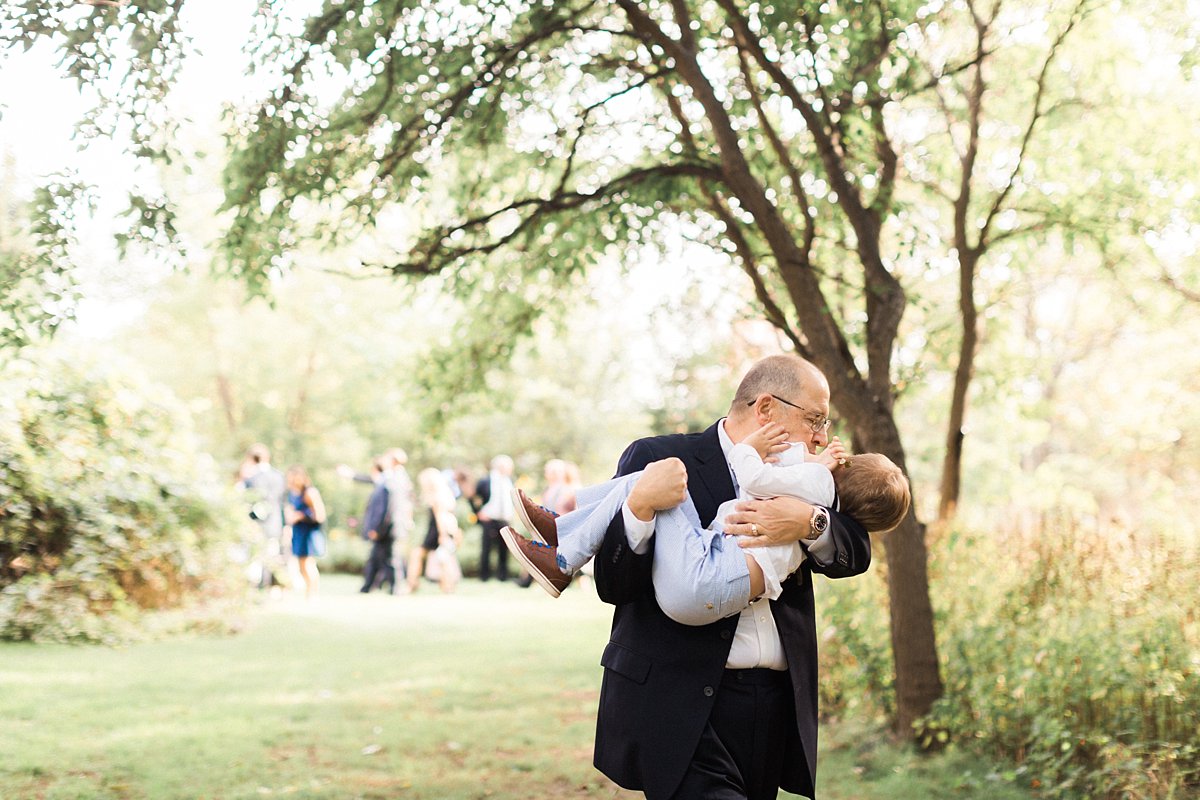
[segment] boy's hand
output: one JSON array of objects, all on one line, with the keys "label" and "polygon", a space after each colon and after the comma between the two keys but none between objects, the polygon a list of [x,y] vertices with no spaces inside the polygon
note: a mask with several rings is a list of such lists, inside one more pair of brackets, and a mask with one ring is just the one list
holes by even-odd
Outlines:
[{"label": "boy's hand", "polygon": [[749,445],[755,449],[763,461],[769,463],[775,461],[774,454],[787,449],[787,431],[781,426],[773,422],[768,422],[761,427],[744,438],[740,443]]},{"label": "boy's hand", "polygon": [[844,465],[848,454],[840,438],[835,436],[824,450],[812,460],[825,466],[832,472]]},{"label": "boy's hand", "polygon": [[650,463],[636,482],[628,497],[627,502],[635,517],[645,521],[652,520],[656,511],[673,508],[683,502],[687,493],[687,471],[682,461],[674,457]]}]

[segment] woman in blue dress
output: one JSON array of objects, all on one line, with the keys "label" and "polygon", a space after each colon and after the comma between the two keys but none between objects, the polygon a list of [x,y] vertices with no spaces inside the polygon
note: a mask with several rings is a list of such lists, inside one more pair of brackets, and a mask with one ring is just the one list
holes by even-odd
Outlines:
[{"label": "woman in blue dress", "polygon": [[325,539],[321,527],[325,520],[325,508],[319,492],[313,485],[305,469],[297,464],[287,470],[288,501],[285,510],[285,519],[291,527],[291,541],[292,553],[298,560],[298,568],[305,585],[306,599],[316,596],[319,586],[319,574],[315,559],[325,553]]}]

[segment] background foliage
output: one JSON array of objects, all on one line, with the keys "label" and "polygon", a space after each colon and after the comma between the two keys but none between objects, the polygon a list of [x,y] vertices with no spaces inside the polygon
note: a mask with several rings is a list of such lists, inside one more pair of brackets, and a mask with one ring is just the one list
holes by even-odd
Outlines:
[{"label": "background foliage", "polygon": [[229,506],[214,479],[213,462],[196,449],[188,416],[169,392],[111,367],[77,366],[65,358],[45,357],[36,370],[29,364],[14,367],[0,382],[0,602],[0,639],[96,640],[129,633],[122,625],[136,621],[137,612],[178,606],[197,594],[213,595],[226,585],[229,568],[227,549],[234,526]]},{"label": "background foliage", "polygon": [[[1082,522],[1060,512],[1001,530],[955,528],[938,545],[932,568],[947,690],[927,720],[931,745],[973,748],[1019,765],[1007,777],[1052,798],[1183,797],[1200,785],[1200,756],[1194,730],[1200,715],[1200,626],[1193,586],[1200,577],[1196,538]],[[869,580],[821,584],[822,712],[841,718],[860,719],[887,715],[892,696],[890,664],[881,656],[887,641],[884,597],[877,577]]]}]

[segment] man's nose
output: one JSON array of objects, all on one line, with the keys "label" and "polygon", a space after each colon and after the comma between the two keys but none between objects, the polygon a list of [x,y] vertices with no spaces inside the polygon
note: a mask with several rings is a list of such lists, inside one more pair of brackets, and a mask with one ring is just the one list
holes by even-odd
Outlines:
[{"label": "man's nose", "polygon": [[826,431],[821,431],[819,432],[814,432],[812,436],[812,440],[814,448],[827,446],[828,442],[828,435]]}]

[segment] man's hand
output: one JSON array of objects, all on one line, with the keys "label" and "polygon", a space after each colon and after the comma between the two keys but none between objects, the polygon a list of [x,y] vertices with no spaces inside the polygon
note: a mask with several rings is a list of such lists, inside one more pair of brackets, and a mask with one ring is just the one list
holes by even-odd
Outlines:
[{"label": "man's hand", "polygon": [[739,546],[745,548],[760,547],[797,542],[810,534],[810,520],[813,506],[795,498],[781,496],[765,500],[752,500],[739,503],[736,507],[736,511],[728,516],[725,527],[726,533],[751,537],[739,541]]},{"label": "man's hand", "polygon": [[764,462],[769,463],[776,461],[775,454],[788,448],[787,437],[787,431],[781,426],[773,422],[768,422],[761,427],[744,438],[740,443],[748,445],[756,450],[759,456]]},{"label": "man's hand", "polygon": [[646,521],[652,520],[656,511],[673,508],[683,502],[687,493],[687,473],[682,461],[674,457],[650,463],[636,482],[627,500],[630,509],[636,518]]},{"label": "man's hand", "polygon": [[355,470],[346,464],[338,464],[335,468],[335,472],[344,479],[350,480],[353,479],[356,473]]},{"label": "man's hand", "polygon": [[848,454],[840,438],[834,436],[827,447],[817,456],[812,460],[825,466],[832,472],[836,471],[839,467],[844,466]]},{"label": "man's hand", "polygon": [[378,539],[378,533],[374,530],[370,530],[367,535],[369,540],[373,541]]}]

